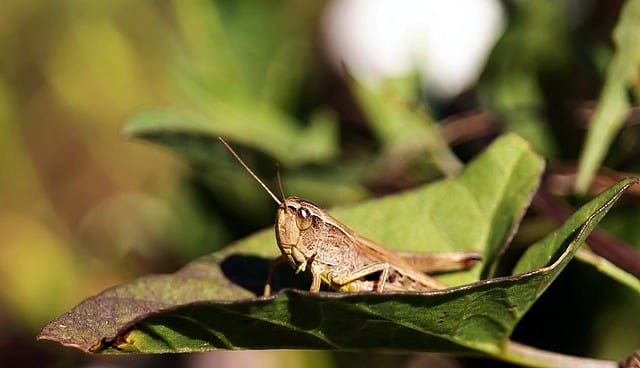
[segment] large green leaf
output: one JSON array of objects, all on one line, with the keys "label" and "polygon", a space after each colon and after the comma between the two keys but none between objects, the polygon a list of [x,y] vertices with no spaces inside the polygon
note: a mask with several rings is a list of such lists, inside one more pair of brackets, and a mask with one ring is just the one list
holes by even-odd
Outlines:
[{"label": "large green leaf", "polygon": [[[535,249],[548,250],[553,256],[540,268],[520,275],[479,281],[480,268],[442,278],[454,288],[429,293],[363,294],[311,293],[287,289],[270,298],[254,298],[264,282],[268,258],[277,254],[272,231],[265,231],[248,238],[225,250],[194,262],[174,274],[145,277],[90,298],[46,326],[39,337],[90,351],[180,352],[209,350],[217,348],[331,348],[346,349],[373,348],[449,352],[479,352],[516,361],[505,343],[517,322],[569,261],[580,244],[617,198],[633,181],[627,180],[602,193],[539,244],[553,243],[554,247],[534,245]],[[526,143],[516,136],[506,136],[496,142],[457,177],[402,194],[335,211],[335,215],[360,232],[396,249],[419,251],[474,250],[484,252],[489,264],[513,232],[535,189],[543,166],[541,158],[531,151]],[[308,287],[308,280],[291,281],[294,274],[283,270],[280,276],[280,287]],[[534,259],[543,259],[540,251]]]},{"label": "large green leaf", "polygon": [[145,139],[168,146],[198,161],[215,160],[221,148],[217,141],[217,136],[224,136],[230,140],[251,146],[269,154],[286,166],[295,166],[307,162],[325,161],[337,153],[337,128],[332,115],[324,113],[314,115],[309,125],[303,128],[294,120],[269,106],[249,106],[243,103],[235,106],[228,102],[220,103],[211,99],[207,108],[203,108],[203,114],[178,109],[164,108],[151,109],[134,115],[125,125],[124,134]]},{"label": "large green leaf", "polygon": [[640,67],[640,0],[628,0],[622,11],[620,20],[614,31],[614,41],[616,49],[616,53],[607,69],[606,80],[587,134],[586,141],[581,154],[578,174],[575,185],[578,192],[585,193],[589,187],[594,176],[604,158],[608,148],[616,134],[621,127],[631,107],[628,94],[628,89],[638,82]]},{"label": "large green leaf", "polygon": [[[305,129],[298,129],[293,126],[282,126],[278,130],[274,124],[263,126],[260,131],[250,127],[245,129],[238,125],[229,124],[217,125],[208,120],[205,116],[193,112],[166,108],[144,111],[132,117],[123,130],[126,135],[160,144],[180,154],[199,168],[198,175],[217,195],[220,202],[225,204],[227,208],[252,208],[254,213],[262,214],[272,210],[272,202],[230,155],[217,139],[220,134],[230,140],[246,144],[271,154],[278,162],[288,165],[296,165],[308,161],[321,161],[334,154],[337,147],[337,139],[332,115],[324,113],[316,114],[311,125]],[[333,164],[328,171],[315,166],[310,174],[301,168],[283,171],[287,189],[321,204],[351,203],[368,195],[367,190],[359,183],[366,169],[365,164]],[[275,166],[270,166],[270,175],[275,173]],[[264,176],[268,181],[271,176]]]}]

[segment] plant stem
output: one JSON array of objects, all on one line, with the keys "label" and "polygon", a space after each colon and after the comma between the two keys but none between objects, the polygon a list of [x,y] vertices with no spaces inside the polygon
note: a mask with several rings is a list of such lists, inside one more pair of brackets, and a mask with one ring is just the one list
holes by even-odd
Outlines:
[{"label": "plant stem", "polygon": [[614,265],[611,262],[587,249],[581,248],[576,253],[576,258],[583,262],[591,265],[601,272],[618,281],[636,291],[640,294],[640,279],[629,273],[628,273]]},{"label": "plant stem", "polygon": [[585,358],[567,355],[539,349],[525,345],[509,340],[506,345],[502,357],[505,360],[514,363],[532,367],[559,368],[572,368],[576,367],[589,368],[619,368],[619,363],[613,361]]}]

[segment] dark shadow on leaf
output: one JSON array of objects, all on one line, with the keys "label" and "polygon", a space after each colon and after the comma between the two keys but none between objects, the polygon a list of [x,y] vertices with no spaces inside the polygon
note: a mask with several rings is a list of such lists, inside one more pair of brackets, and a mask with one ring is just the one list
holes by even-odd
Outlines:
[{"label": "dark shadow on leaf", "polygon": [[[267,278],[269,265],[272,260],[256,256],[240,255],[232,255],[225,258],[220,264],[221,270],[227,279],[259,296],[263,294],[264,286]],[[296,275],[293,269],[287,264],[282,264],[276,268],[272,282],[272,293],[275,293],[282,289],[288,288],[295,289],[308,290],[311,283],[311,279],[309,275],[305,273]]]},{"label": "dark shadow on leaf", "polygon": [[171,313],[164,316],[154,316],[136,326],[137,329],[160,342],[164,343],[167,347],[175,351],[179,351],[179,346],[175,346],[160,334],[156,332],[158,326],[172,330],[193,341],[199,341],[205,343],[213,348],[223,349],[228,347],[216,334],[212,333],[202,321],[207,319],[196,320],[190,317],[172,315]]}]

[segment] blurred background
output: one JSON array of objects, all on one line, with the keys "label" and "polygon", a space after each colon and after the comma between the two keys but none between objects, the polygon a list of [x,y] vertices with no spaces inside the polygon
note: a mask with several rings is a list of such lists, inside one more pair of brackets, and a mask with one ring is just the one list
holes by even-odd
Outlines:
[{"label": "blurred background", "polygon": [[[203,140],[176,154],[162,145],[180,146],[158,134],[133,140],[123,128],[128,121],[143,124],[162,112],[164,118],[204,117],[211,133],[225,135],[263,177],[273,180],[276,162],[281,163],[286,190],[330,208],[399,191],[454,174],[498,135],[511,130],[526,138],[550,163],[541,194],[553,202],[550,208],[535,203],[513,245],[511,257],[555,227],[562,208],[578,205],[625,173],[639,171],[640,129],[634,108],[606,157],[607,170],[599,171],[587,195],[573,195],[572,187],[580,151],[614,52],[612,35],[624,1],[568,0],[543,1],[452,0],[445,2],[409,0],[340,0],[309,2],[286,0],[251,2],[197,0],[83,1],[3,0],[0,4],[0,283],[0,358],[23,366],[136,367],[233,367],[266,366],[344,367],[423,366],[461,367],[499,363],[441,356],[282,351],[229,352],[151,357],[109,357],[91,356],[34,338],[44,324],[92,294],[147,273],[172,272],[192,260],[273,223],[273,205],[215,142]],[[640,299],[636,293],[579,262],[573,262],[517,328],[514,339],[541,348],[565,353],[618,360],[640,345]],[[633,193],[605,219],[603,227],[617,238],[603,242],[640,250],[638,193]],[[630,99],[637,102],[638,82],[627,91]]]}]

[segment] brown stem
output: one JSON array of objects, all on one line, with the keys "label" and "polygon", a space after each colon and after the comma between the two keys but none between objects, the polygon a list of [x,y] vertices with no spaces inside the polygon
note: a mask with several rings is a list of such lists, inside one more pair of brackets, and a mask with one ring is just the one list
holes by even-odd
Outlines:
[{"label": "brown stem", "polygon": [[[574,115],[574,121],[579,127],[587,128],[591,122],[596,110],[596,101],[591,101],[589,102],[585,102],[573,107]],[[623,124],[626,127],[640,124],[640,107],[634,106],[630,110]]]},{"label": "brown stem", "polygon": [[500,131],[501,127],[497,116],[489,112],[477,111],[466,113],[454,116],[443,122],[440,126],[440,131],[444,138],[451,146],[463,143],[481,137],[485,137]]},{"label": "brown stem", "polygon": [[[564,164],[557,164],[557,163],[548,168],[546,183],[546,187],[551,194],[558,196],[566,196],[574,193],[574,186],[578,170],[578,166],[572,163]],[[596,194],[613,185],[624,178],[636,175],[633,173],[629,173],[615,170],[604,167],[601,167],[596,174],[588,191],[591,194]],[[640,186],[633,186],[625,193],[636,196],[640,196]]]}]

